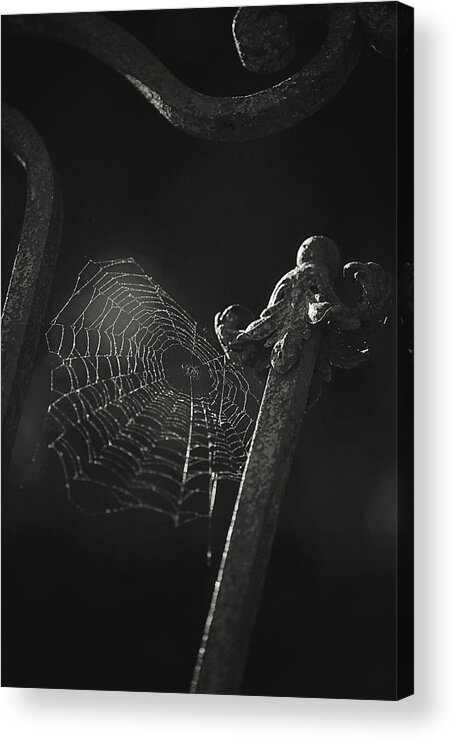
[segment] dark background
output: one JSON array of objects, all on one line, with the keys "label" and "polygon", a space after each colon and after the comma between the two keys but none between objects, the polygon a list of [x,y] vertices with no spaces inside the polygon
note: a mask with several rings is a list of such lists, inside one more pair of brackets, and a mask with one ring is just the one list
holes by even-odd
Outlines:
[{"label": "dark background", "polygon": [[[283,133],[246,143],[214,143],[193,138],[173,128],[122,78],[78,51],[55,42],[3,35],[3,100],[15,106],[33,123],[46,143],[59,178],[64,204],[64,231],[48,315],[51,320],[71,293],[76,277],[88,258],[105,259],[133,256],[201,325],[211,329],[214,312],[238,301],[260,312],[278,278],[293,266],[298,245],[310,234],[327,234],[338,243],[344,260],[377,260],[396,278],[396,64],[364,45],[359,64],[340,94],[315,115]],[[141,511],[87,518],[66,501],[63,476],[41,441],[49,393],[49,360],[42,342],[9,473],[3,477],[4,578],[2,683],[7,685],[186,692],[189,685],[215,573],[205,565],[206,526],[201,522],[177,528],[160,515]],[[373,343],[370,363],[348,372],[335,372],[319,403],[307,414],[283,506],[243,688],[245,694],[387,698],[396,696],[397,398],[397,308],[394,300],[389,323]],[[203,93],[225,95],[249,93],[278,81],[281,75],[256,77],[241,68],[230,32],[234,8],[109,14],[112,19],[134,33],[183,81]],[[6,277],[11,266],[23,209],[24,181],[15,161],[3,157],[3,264]],[[320,45],[325,29],[315,22],[299,22],[297,12],[298,68]],[[233,489],[225,485],[218,500],[214,536],[219,555],[232,504]]]}]

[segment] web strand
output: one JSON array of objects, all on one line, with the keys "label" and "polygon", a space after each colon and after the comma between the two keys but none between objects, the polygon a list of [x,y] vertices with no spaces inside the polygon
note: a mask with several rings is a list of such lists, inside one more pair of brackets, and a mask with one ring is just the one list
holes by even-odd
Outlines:
[{"label": "web strand", "polygon": [[176,526],[200,518],[209,518],[208,560],[211,554],[210,529],[220,479],[240,482],[254,428],[258,402],[244,376],[200,333],[194,320],[132,259],[88,263],[79,275],[73,293],[52,322],[46,335],[49,350],[57,360],[50,376],[53,398],[49,411],[53,432],[50,446],[62,464],[69,498],[86,513],[110,513],[136,508],[149,509],[168,515]]}]

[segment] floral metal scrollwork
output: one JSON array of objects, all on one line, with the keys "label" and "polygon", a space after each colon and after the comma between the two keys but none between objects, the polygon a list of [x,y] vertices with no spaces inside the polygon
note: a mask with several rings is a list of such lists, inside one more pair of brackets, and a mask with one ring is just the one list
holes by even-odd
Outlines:
[{"label": "floral metal scrollwork", "polygon": [[[309,338],[313,326],[322,324],[324,328],[320,343],[316,372],[321,380],[330,381],[332,366],[348,369],[358,365],[368,359],[368,338],[386,322],[387,305],[391,291],[391,278],[378,263],[349,262],[342,270],[338,248],[332,240],[321,236],[312,236],[303,243],[297,253],[297,265],[279,280],[272,293],[267,306],[256,320],[252,313],[242,305],[232,305],[215,316],[215,331],[219,341],[230,361],[239,366],[248,366],[260,372],[270,367],[280,374],[285,374],[300,360],[305,341]],[[341,273],[343,293],[350,297],[351,303],[342,300],[334,285]]]}]

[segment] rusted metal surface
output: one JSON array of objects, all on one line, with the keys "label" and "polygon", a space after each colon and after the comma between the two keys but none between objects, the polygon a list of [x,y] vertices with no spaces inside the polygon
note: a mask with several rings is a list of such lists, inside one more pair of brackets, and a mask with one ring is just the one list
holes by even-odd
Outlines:
[{"label": "rusted metal surface", "polygon": [[314,113],[338,93],[357,64],[361,43],[356,5],[341,4],[327,7],[325,16],[328,26],[327,36],[321,48],[302,69],[274,86],[249,95],[226,97],[208,96],[192,89],[176,78],[143,44],[121,27],[100,15],[94,13],[9,16],[4,19],[4,30],[44,36],[72,45],[96,58],[126,78],[170,123],[189,134],[206,139],[222,141],[241,141],[268,135],[288,128]]},{"label": "rusted metal surface", "polygon": [[[352,307],[343,303],[333,288],[341,263],[337,247],[331,240],[317,235],[304,241],[297,255],[297,266],[280,280],[272,293],[268,306],[258,319],[242,330],[234,327],[236,318],[248,318],[247,312],[233,307],[216,317],[215,326],[221,345],[231,360],[256,366],[257,358],[263,363],[265,350],[270,369],[257,423],[232,519],[195,668],[191,689],[195,693],[235,694],[240,692],[252,632],[270,555],[281,502],[286,486],[314,372],[318,366],[330,365],[335,359],[339,366],[347,353],[346,368],[361,363],[364,354],[358,346],[358,332],[384,322],[386,305],[391,291],[391,279],[377,263],[349,263],[344,269],[345,280],[355,282],[356,294]],[[333,351],[333,333],[343,350]],[[246,346],[247,356],[242,355]]]},{"label": "rusted metal surface", "polygon": [[233,694],[240,692],[249,645],[275,533],[278,515],[303,417],[317,355],[319,327],[306,343],[300,363],[284,376],[272,369],[269,374],[251,446],[251,453],[248,459],[235,507],[221,562],[194,674],[191,689],[192,693]]},{"label": "rusted metal surface", "polygon": [[10,107],[2,105],[2,143],[18,160],[26,170],[26,199],[24,216],[19,243],[2,314],[2,432],[4,460],[7,466],[13,446],[22,407],[30,381],[48,299],[59,246],[61,229],[61,207],[53,170],[45,145],[36,131],[20,113]]},{"label": "rusted metal surface", "polygon": [[242,7],[235,14],[232,27],[234,39],[240,60],[245,68],[254,73],[263,74],[275,72],[285,68],[295,56],[295,41],[294,34],[287,15],[278,8],[260,7]]}]

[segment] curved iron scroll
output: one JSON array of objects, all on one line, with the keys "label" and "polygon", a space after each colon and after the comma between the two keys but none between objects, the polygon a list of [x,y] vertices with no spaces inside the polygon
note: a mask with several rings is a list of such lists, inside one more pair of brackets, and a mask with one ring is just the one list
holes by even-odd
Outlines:
[{"label": "curved iron scroll", "polygon": [[45,145],[33,126],[15,109],[2,105],[2,143],[25,168],[27,177],[25,211],[18,248],[2,313],[2,428],[4,460],[8,463],[13,447],[23,403],[29,386],[58,252],[61,231],[62,213],[59,194],[52,165]]},{"label": "curved iron scroll", "polygon": [[[355,4],[326,6],[321,17],[328,23],[328,34],[321,48],[301,70],[270,88],[248,95],[229,97],[209,96],[192,89],[176,78],[143,44],[121,27],[102,16],[94,13],[11,16],[6,19],[5,30],[40,35],[70,44],[96,58],[123,76],[172,124],[187,133],[201,138],[222,141],[236,141],[253,139],[286,129],[314,113],[339,92],[357,63],[360,47],[361,36],[358,31],[358,15]],[[309,12],[315,12],[309,5]]]}]

